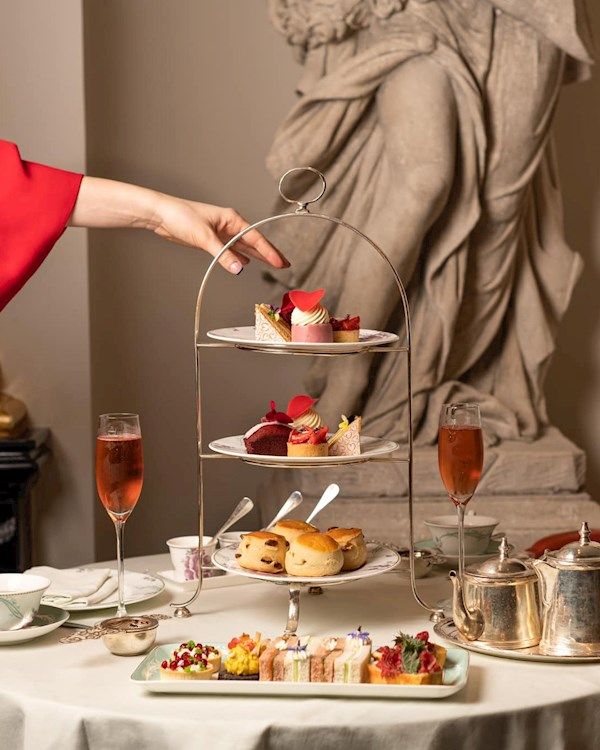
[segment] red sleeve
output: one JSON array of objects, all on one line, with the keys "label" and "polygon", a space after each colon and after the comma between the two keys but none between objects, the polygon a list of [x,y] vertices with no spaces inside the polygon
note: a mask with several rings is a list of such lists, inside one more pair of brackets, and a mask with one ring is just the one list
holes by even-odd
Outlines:
[{"label": "red sleeve", "polygon": [[18,148],[15,144],[0,140],[0,309],[1,311],[39,267],[63,232],[73,209],[79,191],[82,175],[42,165],[21,160]]}]

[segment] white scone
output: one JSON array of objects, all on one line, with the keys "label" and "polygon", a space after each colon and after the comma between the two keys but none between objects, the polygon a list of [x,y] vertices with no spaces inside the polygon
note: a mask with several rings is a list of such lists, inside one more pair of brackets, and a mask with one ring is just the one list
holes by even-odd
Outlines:
[{"label": "white scone", "polygon": [[348,571],[356,570],[364,565],[367,559],[367,549],[362,530],[358,528],[344,528],[332,527],[326,532],[328,536],[332,537],[341,547],[344,559],[343,570]]},{"label": "white scone", "polygon": [[316,527],[303,521],[292,519],[278,521],[270,530],[272,532],[282,536],[290,543],[302,534],[319,531]]},{"label": "white scone", "polygon": [[342,550],[336,541],[331,537],[325,534],[316,532],[299,535],[291,544],[285,558],[285,565],[287,573],[294,576],[315,577],[334,575],[341,571],[344,561]]},{"label": "white scone", "polygon": [[235,556],[238,564],[243,568],[268,573],[282,573],[284,569],[286,551],[289,545],[283,536],[270,532],[258,531],[243,535]]}]

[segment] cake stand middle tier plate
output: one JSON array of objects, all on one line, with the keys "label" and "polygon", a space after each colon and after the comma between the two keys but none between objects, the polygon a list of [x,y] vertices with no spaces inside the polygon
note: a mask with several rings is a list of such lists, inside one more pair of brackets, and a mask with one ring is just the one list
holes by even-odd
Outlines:
[{"label": "cake stand middle tier plate", "polygon": [[240,348],[268,351],[273,350],[293,352],[300,352],[320,354],[326,353],[331,354],[355,353],[375,347],[388,346],[395,343],[399,340],[398,335],[388,332],[361,328],[358,342],[334,343],[278,342],[261,341],[256,339],[254,326],[239,326],[228,328],[216,329],[207,332],[207,337],[234,345]]},{"label": "cake stand middle tier plate", "polygon": [[236,547],[226,547],[216,550],[211,559],[215,565],[229,572],[263,581],[286,585],[291,587],[337,585],[381,574],[393,569],[399,562],[399,555],[392,549],[380,544],[367,543],[368,555],[365,565],[354,571],[341,572],[335,575],[316,577],[306,577],[277,574],[263,573],[243,568],[239,566],[235,557]]},{"label": "cake stand middle tier plate", "polygon": [[209,448],[214,452],[249,461],[253,463],[278,464],[289,466],[298,465],[335,465],[362,462],[377,458],[381,458],[400,449],[398,443],[385,439],[366,436],[361,436],[360,440],[361,450],[360,454],[337,456],[309,457],[295,457],[251,454],[247,453],[242,435],[221,438],[210,443]]}]

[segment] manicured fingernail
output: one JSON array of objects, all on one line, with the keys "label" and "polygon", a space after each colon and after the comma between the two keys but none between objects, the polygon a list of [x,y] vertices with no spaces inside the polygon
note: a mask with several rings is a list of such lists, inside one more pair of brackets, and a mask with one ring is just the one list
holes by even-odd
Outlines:
[{"label": "manicured fingernail", "polygon": [[230,266],[229,269],[232,274],[238,275],[243,271],[243,267],[242,263],[238,261],[234,261]]}]

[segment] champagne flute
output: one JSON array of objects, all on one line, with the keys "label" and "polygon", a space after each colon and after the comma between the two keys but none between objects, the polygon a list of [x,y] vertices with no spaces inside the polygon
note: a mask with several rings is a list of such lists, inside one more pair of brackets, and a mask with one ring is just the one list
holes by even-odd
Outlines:
[{"label": "champagne flute", "polygon": [[139,499],[143,482],[143,463],[142,440],[138,414],[116,413],[100,415],[99,419],[96,444],[96,484],[99,497],[115,526],[117,550],[118,600],[117,617],[125,617],[127,614],[124,602],[124,566],[123,545],[124,525]]},{"label": "champagne flute", "polygon": [[483,445],[480,410],[477,404],[469,403],[443,404],[440,416],[438,438],[438,459],[440,475],[451,501],[457,509],[458,519],[459,553],[459,579],[462,587],[463,581],[464,557],[464,521],[465,507],[474,494],[480,480],[483,466]]}]

